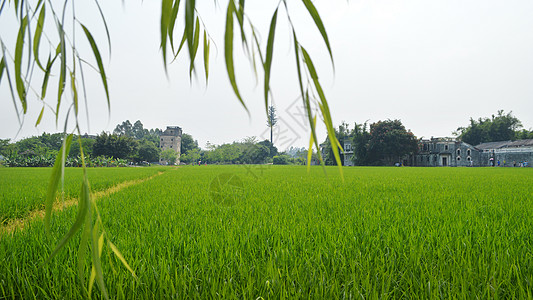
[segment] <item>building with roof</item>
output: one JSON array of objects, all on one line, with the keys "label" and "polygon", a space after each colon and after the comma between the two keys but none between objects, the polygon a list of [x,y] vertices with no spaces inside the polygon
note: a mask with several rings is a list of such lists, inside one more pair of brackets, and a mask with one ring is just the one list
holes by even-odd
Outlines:
[{"label": "building with roof", "polygon": [[504,141],[483,143],[476,146],[482,154],[484,160],[485,166],[498,165],[499,161],[501,166],[530,166],[529,164],[533,159],[533,139],[524,139],[526,140]]},{"label": "building with roof", "polygon": [[[167,126],[166,130],[161,134],[160,139],[160,151],[164,151],[168,149],[171,149],[177,153],[178,157],[176,164],[179,164],[179,160],[181,152],[181,145],[182,129],[177,126]],[[160,158],[160,164],[165,164],[169,163]]]}]

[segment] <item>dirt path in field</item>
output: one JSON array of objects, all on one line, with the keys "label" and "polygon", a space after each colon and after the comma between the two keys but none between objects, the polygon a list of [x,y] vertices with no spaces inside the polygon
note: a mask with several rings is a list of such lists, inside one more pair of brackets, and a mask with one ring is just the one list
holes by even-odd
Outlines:
[{"label": "dirt path in field", "polygon": [[[10,220],[7,224],[0,226],[0,241],[4,235],[12,235],[16,231],[22,230],[30,223],[36,220],[44,219],[45,213],[45,209],[41,210],[35,210],[30,212],[26,217],[17,219]],[[102,197],[110,195],[120,191],[126,188],[152,179],[164,173],[160,171],[158,173],[146,178],[127,181],[122,182],[105,190],[91,193],[93,199],[96,200]],[[59,202],[56,201],[53,206],[53,212],[59,212],[78,203],[78,198],[70,198]]]}]

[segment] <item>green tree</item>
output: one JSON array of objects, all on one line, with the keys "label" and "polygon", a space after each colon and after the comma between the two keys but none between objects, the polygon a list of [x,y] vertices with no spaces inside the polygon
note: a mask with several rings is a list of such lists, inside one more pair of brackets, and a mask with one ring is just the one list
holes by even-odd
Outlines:
[{"label": "green tree", "polygon": [[181,139],[181,154],[186,154],[193,150],[198,149],[199,149],[198,144],[199,143],[195,140],[193,138],[190,134],[184,133],[183,132]]},{"label": "green tree", "polygon": [[476,145],[487,142],[504,141],[519,139],[520,133],[519,129],[522,127],[520,120],[513,116],[511,112],[505,113],[504,110],[499,110],[496,115],[492,115],[491,118],[479,118],[478,120],[470,119],[470,124],[465,127],[460,127],[453,133],[462,141],[472,145]]},{"label": "green tree", "polygon": [[124,135],[121,136],[113,134],[108,134],[104,132],[96,138],[96,139],[93,145],[93,155],[98,156],[103,156],[116,158],[133,160],[137,156],[138,142],[131,137]]},{"label": "green tree", "polygon": [[274,126],[276,126],[278,119],[277,120],[276,110],[274,106],[270,106],[268,107],[267,118],[267,125],[270,129],[270,143],[273,144],[273,130]]},{"label": "green tree", "polygon": [[366,165],[370,164],[369,157],[368,147],[371,137],[370,133],[367,128],[368,128],[366,121],[364,124],[359,124],[355,123],[354,129],[352,132],[352,145],[353,157],[352,157],[354,164],[359,166]]},{"label": "green tree", "polygon": [[174,165],[176,162],[178,158],[178,156],[177,152],[172,149],[167,149],[163,151],[162,151],[160,155],[161,159],[166,162],[170,165]]},{"label": "green tree", "polygon": [[138,148],[138,152],[137,161],[155,162],[158,161],[160,152],[160,148],[155,145],[150,141],[146,140],[142,140],[139,144]]},{"label": "green tree", "polygon": [[387,120],[385,121],[379,121],[370,125],[370,139],[368,145],[368,155],[372,164],[378,164],[393,165],[394,162],[399,162],[404,155],[416,153],[418,145],[417,139],[412,132],[407,130],[401,122],[400,120]]}]

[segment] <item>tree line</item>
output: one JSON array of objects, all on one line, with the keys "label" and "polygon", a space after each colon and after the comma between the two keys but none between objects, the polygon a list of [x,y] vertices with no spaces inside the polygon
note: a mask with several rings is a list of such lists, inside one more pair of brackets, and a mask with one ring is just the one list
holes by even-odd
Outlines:
[{"label": "tree line", "polygon": [[[406,129],[400,120],[385,120],[370,124],[366,123],[361,124],[355,123],[351,130],[345,121],[335,129],[335,134],[340,143],[344,147],[345,142],[350,141],[351,148],[344,151],[353,151],[352,162],[356,165],[391,165],[400,161],[403,156],[416,154],[418,139],[411,131]],[[470,119],[470,125],[458,128],[453,134],[458,140],[475,146],[479,144],[489,142],[528,139],[533,139],[533,130],[524,129],[521,121],[510,112],[506,113],[501,109],[489,118]],[[322,144],[325,165],[335,165],[334,155],[329,142],[329,137]],[[343,164],[345,152],[339,151]]]}]

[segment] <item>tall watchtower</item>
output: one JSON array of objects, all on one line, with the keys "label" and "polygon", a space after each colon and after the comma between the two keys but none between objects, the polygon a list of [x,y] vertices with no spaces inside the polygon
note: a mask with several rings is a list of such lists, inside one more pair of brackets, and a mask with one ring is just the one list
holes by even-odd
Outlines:
[{"label": "tall watchtower", "polygon": [[[181,145],[182,129],[177,126],[167,126],[166,130],[161,134],[160,139],[160,147],[161,151],[165,150],[170,149],[174,150],[178,155],[177,164],[179,164],[179,160],[181,152]],[[165,163],[167,162],[160,158],[160,163]]]}]

